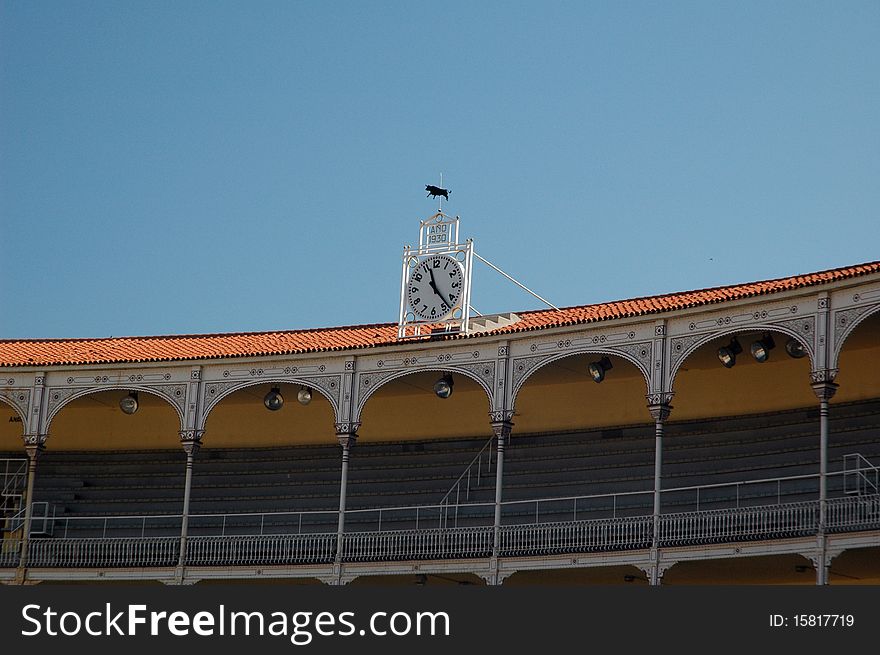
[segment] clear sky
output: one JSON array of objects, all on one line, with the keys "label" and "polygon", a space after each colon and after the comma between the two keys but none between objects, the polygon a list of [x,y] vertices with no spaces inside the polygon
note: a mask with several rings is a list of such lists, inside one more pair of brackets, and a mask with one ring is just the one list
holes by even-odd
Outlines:
[{"label": "clear sky", "polygon": [[[880,2],[597,2],[137,2],[0,0],[0,338],[83,337],[272,330],[397,321],[401,247],[417,240],[418,221],[437,209],[422,189],[442,179],[453,192],[447,207],[483,255],[558,305],[574,305],[770,278],[880,259]],[[542,305],[481,264],[475,271],[473,304],[483,313],[537,308]]]}]

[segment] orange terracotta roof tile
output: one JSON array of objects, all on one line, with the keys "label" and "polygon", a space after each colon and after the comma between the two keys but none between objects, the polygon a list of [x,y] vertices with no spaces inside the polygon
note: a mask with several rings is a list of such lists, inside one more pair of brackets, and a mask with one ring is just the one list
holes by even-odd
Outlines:
[{"label": "orange terracotta roof tile", "polygon": [[[0,340],[0,367],[73,365],[172,361],[279,355],[349,350],[396,344],[397,324],[375,324],[306,330],[248,333],[80,339]],[[776,293],[880,272],[880,260],[858,265],[778,279],[553,310],[518,312],[520,319],[517,323],[489,332],[444,338],[480,338],[489,335],[521,332],[665,312]]]}]

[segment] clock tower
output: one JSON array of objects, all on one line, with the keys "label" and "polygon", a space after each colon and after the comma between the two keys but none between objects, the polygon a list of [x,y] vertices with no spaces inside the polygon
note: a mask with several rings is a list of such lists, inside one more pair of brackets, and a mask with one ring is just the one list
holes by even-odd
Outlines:
[{"label": "clock tower", "polygon": [[470,301],[472,266],[474,253],[472,240],[468,239],[462,244],[459,238],[459,217],[451,217],[443,213],[441,209],[430,218],[420,221],[419,240],[418,247],[405,246],[403,250],[398,338],[403,339],[439,333],[467,333],[470,314]]}]

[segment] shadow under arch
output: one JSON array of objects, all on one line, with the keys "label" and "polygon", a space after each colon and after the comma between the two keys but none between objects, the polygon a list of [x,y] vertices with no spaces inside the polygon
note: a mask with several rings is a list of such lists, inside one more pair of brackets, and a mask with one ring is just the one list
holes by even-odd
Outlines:
[{"label": "shadow under arch", "polygon": [[[494,363],[479,363],[479,370],[484,377],[462,367],[441,365],[423,368],[381,373],[381,379],[373,383],[377,376],[374,372],[361,374],[358,379],[363,395],[359,398],[356,421],[360,422],[359,441],[387,441],[421,439],[488,436],[492,434],[489,418],[493,397],[489,380],[494,380]],[[452,396],[444,399],[437,397],[433,389],[434,383],[445,374],[452,374],[454,383]]]},{"label": "shadow under arch", "polygon": [[[669,385],[674,394],[671,421],[740,416],[814,407],[817,401],[810,385],[810,375],[812,368],[812,349],[801,336],[791,330],[768,325],[721,331],[700,340],[685,350],[671,372]],[[750,353],[751,344],[766,334],[770,334],[775,344],[767,361],[759,363]],[[718,358],[718,349],[728,345],[735,337],[742,348],[732,367],[726,368]],[[800,358],[793,358],[786,352],[785,343],[792,338],[804,345],[806,355]]]},{"label": "shadow under arch", "polygon": [[[208,396],[202,424],[204,431],[202,447],[208,449],[272,448],[294,446],[336,444],[335,430],[336,414],[335,402],[324,389],[316,386],[306,378],[291,378],[287,377],[245,381],[217,394],[215,398]],[[280,409],[272,412],[264,406],[264,396],[277,386],[284,400]],[[298,402],[297,395],[301,388],[312,389],[312,400],[305,406]]]},{"label": "shadow under arch", "polygon": [[[673,351],[674,362],[670,369],[667,386],[669,390],[673,390],[676,377],[690,356],[711,342],[725,340],[724,346],[734,336],[746,334],[761,334],[769,332],[783,335],[789,338],[794,338],[803,345],[807,354],[806,358],[811,363],[811,369],[815,368],[815,356],[812,337],[813,323],[808,319],[803,323],[808,330],[801,334],[790,327],[772,324],[762,324],[729,328],[708,334],[687,346],[683,346],[680,352]],[[748,343],[744,343],[742,357],[748,356]],[[777,352],[782,347],[783,354],[785,343],[777,343]]]},{"label": "shadow under arch", "polygon": [[[835,323],[835,330],[843,329],[839,336],[835,336],[835,342],[830,363],[830,368],[839,368],[839,361],[840,355],[850,337],[863,323],[868,322],[872,325],[876,323],[879,316],[880,318],[880,304],[878,304],[854,318],[850,318],[849,315],[853,310],[846,310],[835,313],[834,317]],[[880,341],[880,334],[878,334],[878,341]]]}]

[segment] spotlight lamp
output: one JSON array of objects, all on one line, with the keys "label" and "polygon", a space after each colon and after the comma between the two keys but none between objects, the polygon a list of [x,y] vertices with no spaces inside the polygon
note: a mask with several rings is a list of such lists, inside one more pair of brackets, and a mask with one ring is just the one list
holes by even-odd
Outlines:
[{"label": "spotlight lamp", "polygon": [[128,415],[131,415],[137,412],[139,407],[138,396],[137,391],[132,391],[121,399],[119,403],[119,406],[122,412]]},{"label": "spotlight lamp", "polygon": [[606,355],[600,360],[589,364],[588,371],[594,382],[600,383],[604,380],[606,371],[610,370],[613,366],[610,360]]},{"label": "spotlight lamp", "polygon": [[717,356],[725,368],[732,368],[736,362],[736,356],[742,352],[742,348],[737,339],[734,337],[730,340],[729,344],[718,349]]},{"label": "spotlight lamp", "polygon": [[299,391],[297,395],[297,399],[299,403],[303,405],[307,405],[311,402],[312,398],[312,392],[311,388],[307,387],[302,387]]},{"label": "spotlight lamp", "polygon": [[278,386],[271,388],[271,391],[266,394],[263,401],[266,408],[271,411],[276,411],[282,408],[284,400],[279,388]]},{"label": "spotlight lamp", "polygon": [[785,348],[788,355],[793,358],[798,359],[803,358],[806,354],[806,350],[803,344],[798,340],[794,338],[790,338],[786,344]]},{"label": "spotlight lamp", "polygon": [[775,347],[775,343],[772,337],[768,332],[762,338],[752,343],[750,349],[753,358],[760,363],[766,362],[770,356],[770,350]]},{"label": "spotlight lamp", "polygon": [[434,392],[439,398],[444,399],[448,398],[452,395],[454,383],[451,374],[446,374],[435,383],[433,387]]}]

